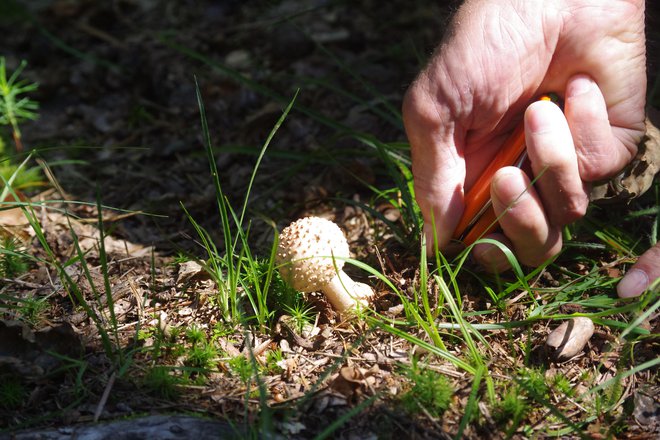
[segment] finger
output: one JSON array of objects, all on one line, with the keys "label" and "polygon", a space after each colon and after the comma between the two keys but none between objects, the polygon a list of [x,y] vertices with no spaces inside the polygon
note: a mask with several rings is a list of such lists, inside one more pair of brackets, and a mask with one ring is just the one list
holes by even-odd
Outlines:
[{"label": "finger", "polygon": [[568,121],[577,153],[580,176],[585,181],[592,181],[608,177],[615,174],[628,164],[636,152],[635,144],[630,142],[629,133],[621,128],[614,130],[610,125],[607,106],[600,89],[593,79],[587,75],[579,74],[569,78],[566,86],[565,109],[565,114]]},{"label": "finger", "polygon": [[632,267],[631,267],[617,286],[617,293],[619,297],[624,298],[635,297],[640,295],[649,288],[654,281],[660,277],[660,243],[656,243],[656,245],[644,253]]},{"label": "finger", "polygon": [[463,209],[463,184],[465,177],[465,161],[457,152],[456,142],[460,142],[461,135],[455,132],[455,125],[449,112],[438,103],[436,97],[430,95],[428,81],[423,75],[411,87],[404,98],[403,109],[404,124],[411,147],[412,165],[416,199],[424,219],[424,231],[427,241],[427,251],[432,252],[435,238],[440,248],[444,248],[449,242]]},{"label": "finger", "polygon": [[[503,272],[511,268],[511,265],[505,254],[495,245],[483,243],[479,243],[474,246],[473,251],[473,255],[476,261],[487,271],[493,273],[498,273]],[[508,238],[504,235],[500,233],[494,233],[488,235],[485,237],[499,241],[510,249],[513,249],[513,246]]]},{"label": "finger", "polygon": [[538,179],[534,184],[540,194],[547,215],[551,225],[560,226],[570,223],[585,215],[588,204],[588,196],[578,168],[578,162],[570,129],[564,115],[559,107],[550,101],[539,101],[530,105],[525,112],[525,136],[527,149],[534,174]]},{"label": "finger", "polygon": [[523,264],[531,266],[538,266],[558,253],[561,248],[562,241],[559,227],[550,225],[546,216],[539,196],[527,177],[522,170],[514,167],[506,167],[499,170],[495,175],[491,184],[491,197],[494,209],[499,218],[499,222],[505,234],[510,240],[513,245],[513,249],[518,258]]}]

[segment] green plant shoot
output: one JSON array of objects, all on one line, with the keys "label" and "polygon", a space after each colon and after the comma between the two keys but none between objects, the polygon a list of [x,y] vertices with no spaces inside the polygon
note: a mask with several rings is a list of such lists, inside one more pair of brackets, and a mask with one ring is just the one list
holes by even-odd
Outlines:
[{"label": "green plant shoot", "polygon": [[7,79],[6,62],[5,57],[0,57],[0,124],[5,125],[10,125],[12,130],[12,135],[18,152],[22,151],[23,147],[19,125],[22,122],[26,120],[35,120],[38,116],[36,112],[38,108],[38,103],[27,97],[21,97],[23,94],[34,91],[38,88],[38,84],[23,80],[19,80],[18,77],[24,69],[27,63],[23,60],[17,69]]}]

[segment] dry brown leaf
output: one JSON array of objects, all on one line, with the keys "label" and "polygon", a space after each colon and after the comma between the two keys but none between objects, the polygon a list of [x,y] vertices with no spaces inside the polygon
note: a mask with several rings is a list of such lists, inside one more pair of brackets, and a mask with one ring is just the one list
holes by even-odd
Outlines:
[{"label": "dry brown leaf", "polygon": [[176,283],[178,287],[182,285],[198,279],[208,279],[209,275],[200,264],[194,261],[188,261],[180,264],[179,266],[177,278]]},{"label": "dry brown leaf", "polygon": [[605,203],[625,201],[641,196],[650,188],[655,177],[660,170],[660,131],[647,117],[646,122],[646,134],[638,146],[639,150],[635,158],[621,173],[607,181],[596,185],[591,189],[590,200]]},{"label": "dry brown leaf", "polygon": [[375,365],[370,369],[366,369],[353,366],[345,366],[341,368],[337,376],[330,385],[331,389],[343,395],[348,399],[350,399],[355,396],[363,394],[375,384],[375,377],[380,371],[377,365]]},{"label": "dry brown leaf", "polygon": [[9,209],[0,211],[0,235],[13,237],[24,243],[28,241],[34,234],[34,233],[28,221],[20,208]]}]

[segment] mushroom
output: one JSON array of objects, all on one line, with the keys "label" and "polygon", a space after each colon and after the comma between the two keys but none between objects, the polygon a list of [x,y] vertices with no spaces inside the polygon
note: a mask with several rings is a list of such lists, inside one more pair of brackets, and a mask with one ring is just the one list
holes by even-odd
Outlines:
[{"label": "mushroom", "polygon": [[373,290],[366,284],[355,282],[342,270],[346,258],[350,257],[348,243],[342,231],[336,224],[329,220],[317,217],[306,217],[293,222],[280,233],[276,259],[283,277],[293,288],[304,293],[320,290],[324,293],[334,308],[341,313],[352,310],[360,303],[364,305],[367,298],[373,295]]}]

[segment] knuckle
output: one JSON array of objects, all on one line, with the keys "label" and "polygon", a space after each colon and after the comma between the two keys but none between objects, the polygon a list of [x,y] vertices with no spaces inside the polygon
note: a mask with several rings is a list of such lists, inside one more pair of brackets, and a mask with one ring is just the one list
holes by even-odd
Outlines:
[{"label": "knuckle", "polygon": [[478,245],[478,248],[475,250],[474,255],[475,260],[489,273],[500,273],[512,268],[504,253],[497,247],[489,244],[490,245]]},{"label": "knuckle", "polygon": [[590,182],[598,180],[606,176],[603,170],[603,161],[592,156],[579,160],[579,168],[580,178],[584,181]]},{"label": "knuckle", "polygon": [[402,104],[402,113],[405,125],[412,125],[427,124],[437,119],[437,112],[435,109],[434,101],[429,94],[423,80],[419,79],[409,87],[404,96]]},{"label": "knuckle", "polygon": [[568,198],[565,203],[561,204],[558,211],[557,209],[552,213],[557,213],[551,217],[551,223],[556,226],[563,226],[571,223],[583,217],[586,213],[588,205],[588,199],[585,193]]}]

